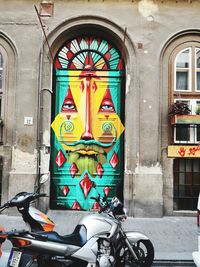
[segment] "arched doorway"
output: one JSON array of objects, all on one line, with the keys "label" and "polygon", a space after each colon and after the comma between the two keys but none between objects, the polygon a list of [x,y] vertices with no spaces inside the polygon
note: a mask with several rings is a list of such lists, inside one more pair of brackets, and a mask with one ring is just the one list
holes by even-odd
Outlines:
[{"label": "arched doorway", "polygon": [[[52,104],[52,124],[51,153],[51,207],[55,208],[76,209],[81,210],[98,209],[98,204],[89,198],[92,196],[96,196],[98,191],[101,195],[106,194],[110,198],[117,194],[123,200],[123,176],[124,162],[123,158],[124,106],[124,66],[122,60],[120,51],[109,41],[100,37],[88,34],[85,36],[78,36],[66,42],[59,50],[55,57],[54,63],[55,67],[54,72],[54,90]],[[96,185],[96,190],[94,187],[94,182]]]}]

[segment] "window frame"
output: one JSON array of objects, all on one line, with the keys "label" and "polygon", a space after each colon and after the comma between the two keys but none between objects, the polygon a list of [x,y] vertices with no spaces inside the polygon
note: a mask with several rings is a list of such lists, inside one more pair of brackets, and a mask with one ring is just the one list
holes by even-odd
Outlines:
[{"label": "window frame", "polygon": [[[174,160],[173,169],[174,180],[173,181],[173,188],[174,192],[173,194],[174,198],[173,209],[176,210],[194,210],[197,204],[197,202],[199,194],[200,183],[196,183],[196,176],[200,174],[200,168],[199,166],[200,160],[199,158],[193,159],[182,159],[178,158]],[[188,166],[192,167],[189,170]]]},{"label": "window frame", "polygon": [[200,46],[199,48],[195,47],[195,92],[200,92],[200,87],[198,91],[197,89],[197,73],[200,73],[200,68],[197,68],[197,59],[196,55],[198,54],[196,52],[198,49],[200,54]]},{"label": "window frame", "polygon": [[[192,70],[191,68],[192,62],[191,55],[192,57],[191,49],[192,51],[191,47],[187,47],[183,49],[184,50],[179,51],[175,58],[174,63],[174,83],[173,87],[175,92],[191,92],[192,90],[191,86],[191,82],[192,74],[191,75]],[[177,80],[177,68],[180,71],[188,70],[188,90],[184,90],[178,89],[176,88]],[[188,50],[189,48],[189,67],[187,68],[179,68],[177,66],[176,67],[178,58],[184,51]]]},{"label": "window frame", "polygon": [[[189,108],[191,108],[191,115],[196,115],[195,109],[199,100],[200,103],[200,90],[197,90],[197,72],[200,72],[200,68],[197,68],[197,50],[200,49],[200,42],[194,41],[187,41],[175,47],[171,54],[169,64],[170,69],[169,92],[169,107],[178,100],[181,101],[189,101]],[[189,83],[188,88],[191,90],[176,90],[176,80],[177,78],[176,73],[177,69],[176,66],[178,57],[181,53],[189,48],[190,53],[189,58],[189,63],[190,67],[189,74],[190,78],[188,78]],[[200,142],[197,139],[197,127],[190,127],[190,141],[181,141],[176,139],[176,131],[175,127],[171,127],[173,131],[169,135],[169,142],[175,144],[196,144]]]},{"label": "window frame", "polygon": [[[0,54],[2,55],[3,61],[3,65],[2,70],[3,68],[2,75],[2,86],[0,89],[0,102],[1,100],[0,109],[0,117],[3,121],[3,124],[5,124],[5,120],[6,120],[5,116],[6,112],[6,104],[7,86],[8,68],[8,56],[6,51],[2,45],[0,43]],[[0,124],[0,145],[4,143],[5,141],[5,126],[4,128],[2,124]]]}]

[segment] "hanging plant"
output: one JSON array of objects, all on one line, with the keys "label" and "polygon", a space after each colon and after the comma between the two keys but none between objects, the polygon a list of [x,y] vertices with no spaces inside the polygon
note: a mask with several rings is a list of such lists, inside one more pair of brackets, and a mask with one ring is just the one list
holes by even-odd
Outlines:
[{"label": "hanging plant", "polygon": [[191,113],[191,111],[188,105],[189,104],[187,104],[183,102],[177,101],[179,102],[175,102],[174,105],[173,103],[170,110],[168,114],[169,116],[180,115],[187,115]]}]

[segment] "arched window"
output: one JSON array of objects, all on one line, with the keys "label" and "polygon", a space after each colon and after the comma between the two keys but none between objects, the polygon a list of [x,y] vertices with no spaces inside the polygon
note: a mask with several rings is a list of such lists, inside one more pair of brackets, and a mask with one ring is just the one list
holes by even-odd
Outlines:
[{"label": "arched window", "polygon": [[55,62],[55,67],[59,69],[66,69],[70,70],[77,69],[84,69],[88,68],[94,70],[113,70],[122,69],[122,63],[119,52],[109,43],[105,40],[91,36],[81,36],[71,40],[64,46],[63,46],[59,52]]},{"label": "arched window", "polygon": [[6,73],[7,67],[6,69],[7,60],[7,56],[5,50],[0,45],[0,144],[4,143],[3,142],[3,125],[5,117],[5,112],[4,107],[6,86]]},{"label": "arched window", "polygon": [[[182,45],[175,50],[172,57],[171,71],[172,75],[171,84],[171,105],[175,104],[176,111],[176,115],[188,115],[184,108],[180,112],[179,107],[182,106],[188,108],[188,114],[193,115],[200,115],[200,43],[196,42],[189,42]],[[171,143],[182,143],[195,144],[200,142],[200,129],[199,125],[195,123],[198,118],[193,118],[196,121],[191,121],[191,123],[187,123],[186,117],[176,118],[176,122],[173,128],[172,138]],[[190,121],[192,118],[190,116]]]},{"label": "arched window", "polygon": [[173,195],[174,201],[173,206],[174,210],[195,210],[196,208],[199,191],[200,178],[200,170],[199,166],[200,160],[198,155],[200,140],[200,116],[199,118],[200,110],[200,42],[196,41],[189,41],[175,47],[171,55],[169,68],[171,76],[170,77],[170,97],[171,115],[171,122],[170,126],[171,130],[171,147],[176,151],[173,155],[174,160],[173,169]]}]

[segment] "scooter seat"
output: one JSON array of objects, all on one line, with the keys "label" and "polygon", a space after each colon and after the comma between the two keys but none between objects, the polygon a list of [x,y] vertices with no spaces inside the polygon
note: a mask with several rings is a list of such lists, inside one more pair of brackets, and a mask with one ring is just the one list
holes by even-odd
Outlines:
[{"label": "scooter seat", "polygon": [[47,232],[37,233],[37,235],[41,235],[41,238],[46,238],[46,240],[56,242],[73,245],[81,247],[87,242],[87,237],[86,228],[82,225],[77,225],[75,229],[72,234],[63,236],[59,235],[57,232],[53,231]]}]

